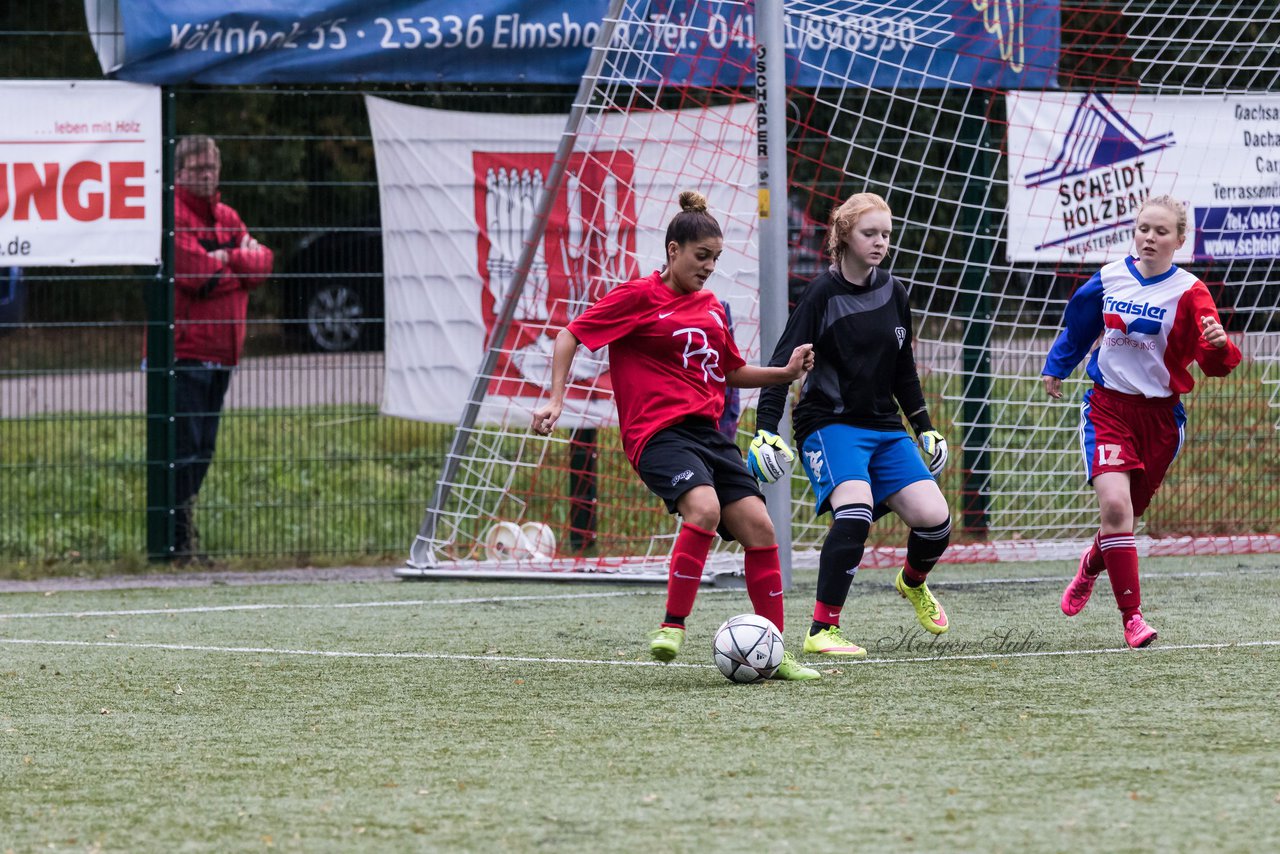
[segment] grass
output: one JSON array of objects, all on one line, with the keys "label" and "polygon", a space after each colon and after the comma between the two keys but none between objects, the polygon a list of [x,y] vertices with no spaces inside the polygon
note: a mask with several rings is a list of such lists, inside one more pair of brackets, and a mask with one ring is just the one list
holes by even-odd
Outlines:
[{"label": "grass", "polygon": [[[453,425],[412,422],[379,414],[374,406],[229,410],[223,416],[216,458],[200,496],[198,514],[203,550],[218,557],[290,565],[325,560],[402,559],[422,521],[453,434]],[[141,415],[67,413],[33,418],[0,418],[0,575],[29,575],[85,561],[117,562],[121,570],[145,562],[147,486],[145,420]],[[991,390],[991,417],[1004,426],[992,429],[988,459],[977,468],[991,474],[966,483],[954,378],[930,404],[936,425],[953,440],[952,459],[940,480],[957,522],[967,522],[965,507],[978,493],[986,504],[992,540],[1090,535],[1097,519],[1096,504],[1081,478],[1074,429],[1083,382],[1073,382],[1066,401],[1048,403],[1035,380],[999,380]],[[1280,472],[1260,450],[1274,435],[1274,411],[1267,402],[1262,363],[1249,363],[1225,380],[1208,380],[1187,400],[1190,419],[1187,444],[1143,522],[1142,533],[1157,536],[1241,534],[1273,531]],[[620,455],[616,428],[600,429],[598,555],[641,553],[655,531],[670,531],[670,520]],[[552,525],[561,544],[569,543],[568,446],[560,442],[540,458],[512,468],[504,503],[493,514],[502,519],[537,519]],[[827,518],[813,519],[806,480],[793,478],[793,540],[800,545],[816,545],[825,534]],[[509,459],[523,435],[471,446],[482,465],[490,448],[495,459]],[[907,531],[892,518],[877,526],[877,544],[901,544]],[[485,513],[470,513],[469,549],[494,521]],[[746,412],[741,426],[749,431],[755,414]],[[1232,488],[1247,481],[1248,492]]]},{"label": "grass", "polygon": [[[944,640],[928,642],[882,572],[862,573],[845,613],[849,634],[873,651],[869,663],[829,665],[820,683],[732,686],[709,665],[711,637],[721,619],[750,609],[743,591],[703,590],[678,667],[650,665],[643,642],[662,610],[661,589],[631,585],[468,582],[327,584],[0,594],[0,851],[699,850],[809,851],[818,848],[889,851],[1275,850],[1280,844],[1280,761],[1273,700],[1280,690],[1280,565],[1273,556],[1144,562],[1146,615],[1162,634],[1152,650],[1125,651],[1106,583],[1080,618],[1062,618],[1055,603],[1071,568],[1059,564],[941,569],[934,584],[954,623]],[[814,576],[801,572],[787,602],[793,649],[811,604]]]}]

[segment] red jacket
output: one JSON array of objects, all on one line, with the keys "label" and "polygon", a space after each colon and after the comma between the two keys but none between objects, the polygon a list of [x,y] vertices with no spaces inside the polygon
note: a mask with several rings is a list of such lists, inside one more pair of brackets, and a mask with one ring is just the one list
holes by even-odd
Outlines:
[{"label": "red jacket", "polygon": [[[175,193],[175,359],[191,359],[233,366],[237,364],[243,348],[249,291],[265,283],[272,269],[273,253],[265,246],[246,249],[240,245],[249,234],[239,215],[216,194],[212,200],[203,199],[178,186]],[[228,258],[224,264],[209,253],[220,249],[227,250]]]}]

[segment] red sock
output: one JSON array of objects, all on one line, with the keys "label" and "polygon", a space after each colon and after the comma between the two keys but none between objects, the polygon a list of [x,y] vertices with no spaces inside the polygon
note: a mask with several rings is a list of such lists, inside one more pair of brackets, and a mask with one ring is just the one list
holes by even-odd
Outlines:
[{"label": "red sock", "polygon": [[918,587],[926,581],[927,576],[927,572],[923,573],[919,572],[908,563],[904,565],[902,572],[903,578],[909,587]]},{"label": "red sock", "polygon": [[777,545],[767,547],[749,548],[745,550],[744,563],[744,574],[749,597],[753,605],[755,613],[768,619],[775,624],[781,632],[784,628],[784,605],[782,591],[782,582]]},{"label": "red sock", "polygon": [[1085,573],[1092,576],[1098,576],[1106,567],[1103,557],[1100,541],[1101,532],[1097,532],[1093,540],[1091,547],[1085,562]]},{"label": "red sock", "polygon": [[831,625],[839,626],[842,609],[842,606],[834,606],[828,605],[819,601],[815,601],[813,616],[813,621]]},{"label": "red sock", "polygon": [[1098,540],[1117,605],[1127,615],[1140,607],[1141,601],[1136,543],[1133,534],[1131,532],[1099,536]]},{"label": "red sock", "polygon": [[691,611],[700,585],[707,556],[715,534],[686,522],[682,524],[675,543],[670,561],[666,610],[668,615],[684,619]]}]

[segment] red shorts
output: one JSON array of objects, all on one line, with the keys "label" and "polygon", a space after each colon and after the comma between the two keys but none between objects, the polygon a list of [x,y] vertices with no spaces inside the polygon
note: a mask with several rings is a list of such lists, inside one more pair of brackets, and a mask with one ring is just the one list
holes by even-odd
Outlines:
[{"label": "red shorts", "polygon": [[1151,399],[1117,392],[1096,386],[1085,394],[1081,412],[1080,437],[1088,481],[1105,472],[1130,472],[1131,494],[1135,519],[1144,513],[1183,444],[1186,415],[1182,403],[1176,399]]}]

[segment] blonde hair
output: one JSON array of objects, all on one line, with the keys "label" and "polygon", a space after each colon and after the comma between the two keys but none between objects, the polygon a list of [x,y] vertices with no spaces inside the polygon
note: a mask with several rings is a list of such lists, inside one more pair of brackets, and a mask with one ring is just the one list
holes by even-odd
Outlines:
[{"label": "blonde hair", "polygon": [[722,238],[723,234],[717,221],[708,211],[708,201],[700,192],[687,190],[680,193],[679,202],[682,211],[675,215],[668,226],[664,243],[667,247],[673,242],[681,246],[708,238]]},{"label": "blonde hair", "polygon": [[1150,196],[1143,201],[1138,210],[1138,217],[1149,206],[1158,206],[1164,208],[1175,214],[1177,235],[1180,239],[1186,236],[1188,219],[1186,207],[1182,201],[1168,194],[1163,194],[1155,197]]},{"label": "blonde hair", "polygon": [[882,210],[892,215],[891,209],[886,201],[876,193],[864,192],[852,195],[832,212],[826,243],[826,248],[829,256],[834,263],[840,264],[847,249],[847,241],[861,216],[873,210]]}]

